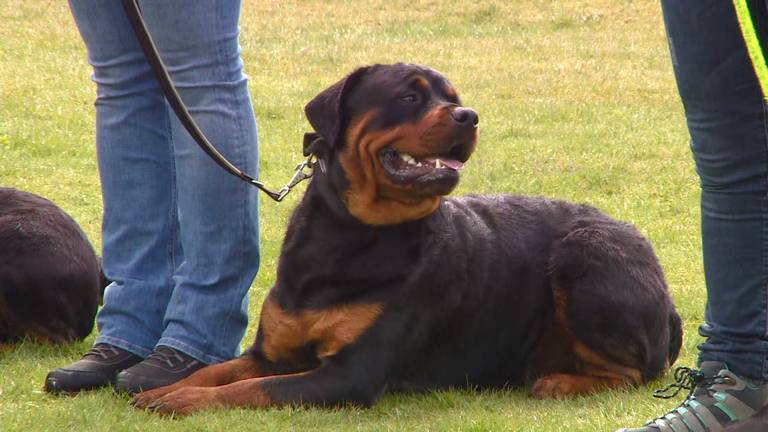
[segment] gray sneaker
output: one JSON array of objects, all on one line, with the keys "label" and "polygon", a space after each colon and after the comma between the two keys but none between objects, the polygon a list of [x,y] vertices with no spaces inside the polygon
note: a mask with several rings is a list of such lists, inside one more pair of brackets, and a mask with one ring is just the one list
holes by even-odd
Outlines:
[{"label": "gray sneaker", "polygon": [[[720,362],[702,362],[700,370],[678,367],[675,371],[676,382],[661,390],[654,391],[654,396],[667,399],[675,396],[683,389],[689,390],[689,394],[678,407],[638,428],[622,428],[615,432],[715,432],[737,430],[742,431],[740,424],[746,426],[745,421],[751,418],[764,407],[768,405],[768,384],[759,384],[738,376],[729,370],[725,364]],[[761,428],[754,431],[765,431]],[[667,393],[674,390],[671,394]]]}]

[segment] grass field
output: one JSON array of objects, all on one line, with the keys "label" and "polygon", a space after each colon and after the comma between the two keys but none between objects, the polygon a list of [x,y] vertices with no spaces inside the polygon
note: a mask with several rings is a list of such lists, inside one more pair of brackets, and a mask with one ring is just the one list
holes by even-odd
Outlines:
[{"label": "grass field", "polygon": [[[687,134],[671,70],[658,3],[650,0],[616,0],[447,2],[391,0],[336,1],[244,0],[241,42],[259,127],[261,176],[269,185],[283,185],[300,156],[302,133],[310,129],[301,110],[308,99],[360,64],[401,61],[425,64],[444,72],[458,89],[463,101],[480,112],[481,130],[478,149],[466,167],[457,192],[500,192],[550,196],[591,204],[620,219],[632,222],[651,239],[663,264],[674,299],[685,322],[686,338],[679,364],[694,363],[697,325],[702,319],[704,293],[698,225],[698,187],[687,143]],[[62,348],[22,344],[0,355],[0,431],[217,431],[274,430],[439,431],[613,431],[615,427],[636,425],[676,404],[652,399],[649,391],[657,385],[565,401],[530,401],[523,390],[485,392],[453,391],[412,395],[386,395],[374,408],[246,410],[213,411],[182,419],[165,419],[129,408],[127,401],[105,390],[70,398],[49,397],[40,391],[46,371],[75,359],[90,346],[92,339]],[[95,246],[99,247],[100,195],[94,153],[94,90],[83,47],[64,2],[49,0],[0,0],[0,185],[23,189],[51,198],[80,222]],[[251,341],[261,300],[273,281],[276,260],[287,217],[299,194],[280,204],[261,200],[262,266],[251,292],[251,323],[243,345]]]}]

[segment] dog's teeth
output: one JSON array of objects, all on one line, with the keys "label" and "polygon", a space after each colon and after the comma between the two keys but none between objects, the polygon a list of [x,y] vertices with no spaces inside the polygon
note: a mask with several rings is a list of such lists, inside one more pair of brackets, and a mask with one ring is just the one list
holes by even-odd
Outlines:
[{"label": "dog's teeth", "polygon": [[399,157],[405,162],[410,165],[417,165],[417,161],[411,155],[404,153],[402,153],[398,152]]},{"label": "dog's teeth", "polygon": [[435,164],[435,168],[441,168],[441,164],[439,159],[436,159]]}]

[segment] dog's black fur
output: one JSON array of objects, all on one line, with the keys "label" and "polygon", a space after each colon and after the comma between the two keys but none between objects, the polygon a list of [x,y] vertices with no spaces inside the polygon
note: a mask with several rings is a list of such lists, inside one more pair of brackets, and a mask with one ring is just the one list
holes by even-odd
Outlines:
[{"label": "dog's black fur", "polygon": [[305,137],[305,152],[317,155],[313,181],[290,219],[279,261],[276,282],[265,300],[254,345],[239,359],[205,369],[175,385],[137,395],[136,406],[183,414],[212,405],[243,406],[352,403],[369,406],[387,389],[437,389],[449,387],[531,385],[535,397],[559,397],[645,382],[659,376],[677,358],[682,336],[680,321],[667,291],[663,273],[650,245],[634,227],[611,219],[592,207],[542,198],[508,195],[443,198],[459,181],[456,169],[412,167],[392,158],[392,151],[411,154],[422,162],[438,156],[454,165],[468,159],[475,146],[477,114],[461,105],[450,84],[434,70],[413,65],[398,64],[363,67],[316,97],[305,109],[316,132]]},{"label": "dog's black fur", "polygon": [[91,332],[102,288],[106,283],[100,271],[100,263],[85,235],[73,219],[50,201],[30,193],[0,186],[0,344],[16,342],[26,337],[36,341],[65,342],[84,338]]}]

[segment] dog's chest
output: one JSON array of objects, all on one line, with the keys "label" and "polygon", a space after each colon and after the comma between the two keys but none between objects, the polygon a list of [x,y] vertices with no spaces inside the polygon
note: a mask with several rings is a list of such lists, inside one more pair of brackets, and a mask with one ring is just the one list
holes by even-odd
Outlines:
[{"label": "dog's chest", "polygon": [[262,334],[261,351],[267,359],[273,362],[294,362],[299,360],[298,356],[308,347],[312,347],[317,358],[322,359],[334,355],[345,346],[353,342],[376,321],[382,310],[381,303],[368,303],[339,305],[317,310],[307,310],[292,312],[284,311],[272,297],[268,297],[264,304],[260,319],[260,330]]}]

